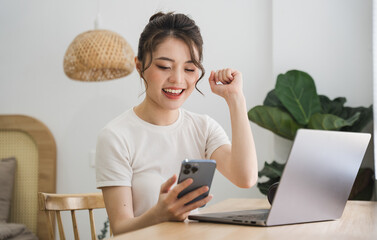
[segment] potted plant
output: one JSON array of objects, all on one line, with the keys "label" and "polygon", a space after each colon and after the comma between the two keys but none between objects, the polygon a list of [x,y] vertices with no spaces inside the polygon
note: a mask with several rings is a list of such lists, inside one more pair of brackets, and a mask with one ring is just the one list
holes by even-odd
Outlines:
[{"label": "potted plant", "polygon": [[[372,105],[368,107],[345,107],[346,97],[339,97],[332,100],[326,96],[317,94],[315,83],[311,76],[305,72],[297,70],[291,70],[283,74],[279,74],[276,83],[275,88],[268,93],[262,105],[256,106],[249,110],[248,115],[249,120],[264,128],[268,129],[279,136],[289,140],[293,140],[298,129],[302,128],[359,132],[363,130],[367,124],[371,122],[373,115]],[[360,169],[354,188],[359,189],[353,189],[350,197],[354,199],[370,199],[372,195],[374,181],[373,180],[373,171],[370,169]],[[265,162],[263,169],[259,173],[259,177],[265,176],[270,179],[265,182],[258,182],[257,186],[262,194],[267,195],[268,189],[272,184],[279,181],[285,165],[274,161],[270,163]]]}]

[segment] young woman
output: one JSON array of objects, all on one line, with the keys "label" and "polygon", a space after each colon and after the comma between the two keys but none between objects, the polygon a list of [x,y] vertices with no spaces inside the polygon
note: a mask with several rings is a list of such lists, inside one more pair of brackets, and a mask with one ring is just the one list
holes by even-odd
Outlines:
[{"label": "young woman", "polygon": [[182,14],[166,13],[157,13],[151,17],[140,37],[138,51],[138,55],[135,59],[137,70],[144,81],[146,87],[144,100],[138,105],[111,121],[99,134],[96,153],[97,187],[102,190],[109,219],[114,235],[138,229],[166,221],[183,221],[191,211],[211,201],[211,195],[195,203],[184,205],[208,190],[207,186],[198,189],[178,199],[177,195],[192,183],[192,178],[176,185],[178,171],[183,159],[214,159],[217,163],[217,169],[234,184],[243,188],[249,188],[255,184],[257,179],[257,161],[253,139],[249,123],[244,95],[242,89],[242,74],[238,71],[230,68],[211,72],[209,82],[212,92],[224,98],[228,105],[231,119],[232,135],[231,143],[220,125],[209,116],[192,113],[181,108],[182,105],[195,89],[198,82],[204,75],[204,69],[202,65],[202,39],[199,29],[193,20]]}]

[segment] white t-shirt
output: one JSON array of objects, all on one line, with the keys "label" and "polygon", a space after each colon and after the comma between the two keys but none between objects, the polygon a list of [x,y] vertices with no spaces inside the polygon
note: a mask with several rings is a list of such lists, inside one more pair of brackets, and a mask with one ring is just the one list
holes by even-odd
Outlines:
[{"label": "white t-shirt", "polygon": [[130,109],[106,125],[100,132],[98,138],[96,152],[96,179],[98,188],[110,186],[128,186],[132,187],[133,208],[135,216],[139,216],[149,209],[157,203],[161,184],[174,174],[178,174],[182,160],[186,159],[208,159],[217,148],[225,144],[230,144],[230,141],[222,127],[214,120],[208,116],[194,113],[181,109],[178,120],[169,126],[159,126],[151,124],[139,118],[132,109]]}]

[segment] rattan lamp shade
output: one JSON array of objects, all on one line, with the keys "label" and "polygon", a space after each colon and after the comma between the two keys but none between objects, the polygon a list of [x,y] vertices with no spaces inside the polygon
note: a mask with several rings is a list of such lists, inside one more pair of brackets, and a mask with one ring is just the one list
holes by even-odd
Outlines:
[{"label": "rattan lamp shade", "polygon": [[83,81],[103,81],[115,79],[126,76],[132,72],[134,68],[134,53],[132,49],[125,39],[117,33],[107,30],[91,30],[83,33],[77,36],[69,46],[64,57],[64,70],[66,75],[71,79]]}]

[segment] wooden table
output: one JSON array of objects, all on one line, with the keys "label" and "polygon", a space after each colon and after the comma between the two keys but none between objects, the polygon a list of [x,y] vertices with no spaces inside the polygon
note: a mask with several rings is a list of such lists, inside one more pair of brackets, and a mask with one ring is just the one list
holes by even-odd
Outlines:
[{"label": "wooden table", "polygon": [[[264,239],[262,240],[275,239],[281,240],[290,239],[311,239],[320,240],[327,239],[332,240],[336,239],[345,240],[350,239],[377,240],[377,202],[365,201],[348,201],[345,210],[341,219],[333,221],[299,224],[282,226],[266,227],[254,227],[237,225],[225,224],[208,223],[192,221],[178,222],[167,222],[159,224],[139,230],[117,236],[114,240],[122,240],[130,239],[134,240],[141,239],[147,239],[182,240],[186,239],[195,240],[203,240],[222,239],[226,240],[257,239]],[[265,208],[269,208],[268,200],[260,199],[229,199],[205,208],[200,211],[201,212],[231,211],[236,210]]]}]

